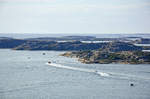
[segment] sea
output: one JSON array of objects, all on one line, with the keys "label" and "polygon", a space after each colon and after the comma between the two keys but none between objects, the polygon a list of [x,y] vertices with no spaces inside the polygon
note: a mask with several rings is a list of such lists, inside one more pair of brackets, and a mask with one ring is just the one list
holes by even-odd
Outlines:
[{"label": "sea", "polygon": [[19,51],[8,49],[0,49],[0,99],[150,99],[150,65],[146,64],[133,65],[129,64],[85,64],[81,63],[75,58],[70,58],[61,56],[59,55],[66,52],[64,51]]}]

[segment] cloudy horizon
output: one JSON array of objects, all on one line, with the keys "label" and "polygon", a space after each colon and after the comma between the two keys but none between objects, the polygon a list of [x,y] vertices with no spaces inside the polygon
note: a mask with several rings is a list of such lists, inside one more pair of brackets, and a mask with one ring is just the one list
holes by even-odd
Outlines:
[{"label": "cloudy horizon", "polygon": [[146,0],[128,0],[124,1],[120,0],[111,0],[107,1],[101,0],[78,0],[74,1],[64,0],[0,0],[0,33],[150,33],[150,18],[149,20],[150,14],[150,1]]}]

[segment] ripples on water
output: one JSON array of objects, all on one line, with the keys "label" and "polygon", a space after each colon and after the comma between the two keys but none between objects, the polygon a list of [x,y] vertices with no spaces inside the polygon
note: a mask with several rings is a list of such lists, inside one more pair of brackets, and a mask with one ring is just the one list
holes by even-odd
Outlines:
[{"label": "ripples on water", "polygon": [[[150,99],[149,91],[150,93],[150,65],[140,65],[118,64],[84,64],[80,63],[75,59],[60,56],[58,55],[64,52],[52,51],[16,51],[4,49],[0,49],[0,99],[101,99],[99,98],[106,99]],[[48,61],[56,62],[51,64],[47,64]],[[130,85],[132,82],[134,85],[132,88]],[[46,55],[41,54],[46,52]]]}]

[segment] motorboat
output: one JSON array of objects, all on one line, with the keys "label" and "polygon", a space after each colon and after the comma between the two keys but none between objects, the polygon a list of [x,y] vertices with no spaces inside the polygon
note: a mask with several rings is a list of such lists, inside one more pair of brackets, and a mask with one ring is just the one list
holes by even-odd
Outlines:
[{"label": "motorboat", "polygon": [[130,86],[134,86],[133,82],[132,84],[131,82]]},{"label": "motorboat", "polygon": [[50,60],[48,63],[49,64],[51,64]]}]

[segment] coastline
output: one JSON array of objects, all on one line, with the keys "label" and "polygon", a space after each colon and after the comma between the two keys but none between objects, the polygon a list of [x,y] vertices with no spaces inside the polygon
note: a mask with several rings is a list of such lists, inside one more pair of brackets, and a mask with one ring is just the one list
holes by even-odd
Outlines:
[{"label": "coastline", "polygon": [[80,61],[81,63],[90,64],[150,64],[150,52],[134,51],[130,51],[114,52],[113,53],[111,52],[95,51],[88,51],[90,52],[84,51],[82,51],[77,52],[67,52],[60,55],[61,56],[63,56],[73,58],[77,58],[79,62]]}]

